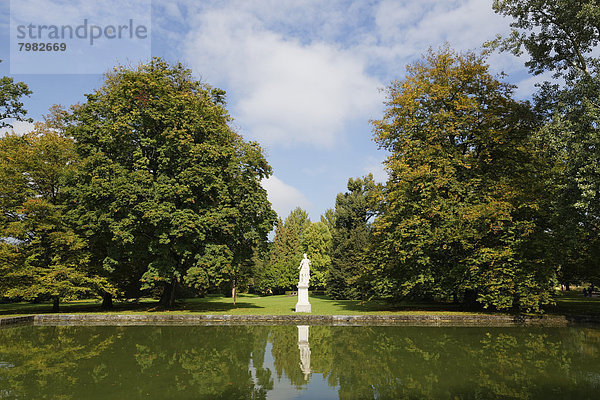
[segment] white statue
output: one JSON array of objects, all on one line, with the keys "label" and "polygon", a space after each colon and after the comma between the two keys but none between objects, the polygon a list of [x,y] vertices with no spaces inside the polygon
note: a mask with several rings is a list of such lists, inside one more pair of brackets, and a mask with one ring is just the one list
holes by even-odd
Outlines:
[{"label": "white statue", "polygon": [[304,258],[301,261],[299,266],[298,269],[300,269],[299,284],[299,285],[304,284],[308,286],[310,278],[310,267],[311,261],[307,258],[307,254],[304,254]]},{"label": "white statue", "polygon": [[309,302],[308,291],[310,276],[310,267],[311,261],[308,259],[306,254],[304,254],[304,257],[299,266],[300,272],[299,280],[298,285],[298,300],[295,311],[298,312],[311,312],[311,306]]}]

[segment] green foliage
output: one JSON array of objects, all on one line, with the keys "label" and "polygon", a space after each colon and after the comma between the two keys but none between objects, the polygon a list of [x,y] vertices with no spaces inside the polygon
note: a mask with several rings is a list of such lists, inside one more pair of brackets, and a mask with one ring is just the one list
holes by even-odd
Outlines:
[{"label": "green foliage", "polygon": [[560,279],[562,283],[566,284],[584,281],[600,284],[600,218],[600,128],[600,110],[597,105],[599,100],[600,76],[595,73],[591,76],[572,82],[555,96],[556,100],[551,110],[552,116],[543,128],[537,133],[540,151],[549,164],[551,169],[546,181],[551,219],[551,234],[553,245],[549,254],[553,262],[561,267]]},{"label": "green foliage", "polygon": [[540,222],[538,198],[541,188],[535,172],[537,167],[530,136],[537,124],[528,104],[512,100],[513,87],[500,82],[490,75],[482,57],[472,53],[457,54],[446,47],[437,52],[430,51],[423,60],[407,67],[407,75],[403,81],[395,81],[388,89],[387,109],[382,120],[374,122],[376,143],[392,153],[385,163],[391,177],[385,188],[380,206],[381,215],[375,222],[379,261],[383,266],[383,277],[395,283],[385,295],[393,296],[446,297],[451,295],[468,301],[471,296],[486,307],[531,310],[549,302],[556,272],[543,261],[543,227]]},{"label": "green foliage", "polygon": [[594,52],[600,42],[600,4],[597,0],[584,2],[571,0],[550,1],[546,0],[495,1],[494,6],[495,11],[513,18],[513,35],[503,41],[498,40],[494,43],[502,50],[510,50],[519,55],[522,46],[529,53],[530,59],[527,64],[534,73],[551,71],[566,78],[564,85],[545,83],[536,96],[536,106],[545,117],[546,124],[536,134],[540,156],[547,162],[548,170],[542,177],[546,185],[545,200],[550,222],[549,231],[552,244],[547,254],[550,262],[560,267],[560,281],[565,284],[588,281],[600,284],[600,268],[598,261],[600,254],[600,208],[600,137],[598,129],[600,114],[598,108],[600,81],[597,56]]},{"label": "green foliage", "polygon": [[300,240],[302,235],[306,228],[310,226],[311,222],[307,211],[303,210],[299,207],[291,211],[289,216],[285,219],[285,224],[298,238]]},{"label": "green foliage", "polygon": [[209,87],[193,79],[190,71],[179,64],[171,66],[158,58],[131,70],[119,66],[108,74],[102,88],[87,96],[87,102],[74,108],[68,120],[67,132],[76,139],[76,149],[83,159],[71,186],[72,213],[90,242],[93,263],[126,287],[136,287],[140,279],[146,287],[162,287],[164,304],[172,307],[177,284],[185,283],[203,291],[229,280],[234,286],[246,276],[254,248],[264,242],[273,225],[275,216],[259,181],[272,173],[257,142],[246,142],[228,127],[230,118],[223,104],[224,92]]},{"label": "green foliage", "polygon": [[298,266],[303,256],[302,239],[302,234],[310,224],[310,220],[306,211],[298,207],[289,214],[283,222],[280,217],[276,227],[269,263],[261,270],[260,275],[256,277],[255,282],[258,290],[263,293],[282,293],[287,290],[295,290],[298,282]]},{"label": "green foliage", "polygon": [[510,51],[516,55],[521,55],[524,49],[530,56],[530,60],[525,63],[533,74],[539,74],[547,70],[553,70],[558,75],[573,77],[573,73],[581,73],[589,75],[597,66],[592,52],[600,42],[600,3],[596,0],[494,0],[493,7],[495,12],[513,18],[511,35],[505,39],[499,38],[487,45],[506,51]]},{"label": "green foliage", "polygon": [[22,96],[29,96],[32,92],[24,82],[14,82],[13,78],[5,76],[0,79],[0,128],[11,127],[13,126],[5,120],[10,119],[14,119],[18,121],[25,121],[32,122],[31,118],[26,120],[25,116],[27,112],[23,104],[20,100]]},{"label": "green foliage", "polygon": [[333,220],[331,263],[329,269],[327,290],[329,295],[337,299],[353,299],[364,298],[370,294],[370,275],[367,269],[369,260],[372,256],[366,254],[370,240],[370,227],[369,220],[373,215],[373,206],[370,199],[374,192],[376,187],[371,174],[363,178],[349,179],[347,186],[348,192],[338,194],[336,198],[335,210],[329,220]]},{"label": "green foliage", "polygon": [[270,261],[273,244],[274,243],[270,242],[265,246],[256,249],[252,259],[251,272],[251,277],[248,288],[250,293],[258,293],[264,295],[273,293],[271,288],[275,286],[276,277],[272,275],[272,270],[270,267]]},{"label": "green foliage", "polygon": [[[96,295],[102,291],[113,292],[107,281],[87,271],[88,256],[86,242],[79,236],[75,234],[64,217],[64,202],[63,187],[65,176],[72,171],[77,162],[73,140],[63,136],[59,130],[51,129],[48,124],[38,123],[33,131],[22,136],[7,134],[0,141],[0,207],[2,211],[0,222],[0,237],[6,238],[0,247],[0,273],[2,284],[0,288],[5,296],[29,299],[53,297],[57,303],[59,299],[73,299],[83,295]],[[56,121],[61,111],[55,108],[52,118]]]},{"label": "green foliage", "polygon": [[310,286],[312,290],[324,290],[326,287],[328,273],[331,266],[331,259],[330,255],[331,249],[332,236],[326,224],[322,222],[315,222],[305,228],[302,235],[301,241],[303,253],[306,253],[311,261],[310,270]]},{"label": "green foliage", "polygon": [[293,238],[289,235],[288,231],[280,217],[276,224],[274,240],[270,252],[266,257],[269,259],[264,260],[264,254],[259,265],[255,264],[255,284],[256,288],[260,293],[267,294],[282,293],[293,284],[287,271],[286,262],[292,256],[290,247]]},{"label": "green foliage", "polygon": [[320,221],[326,225],[330,231],[331,232],[335,227],[335,211],[330,208],[325,211],[325,213],[320,217]]}]

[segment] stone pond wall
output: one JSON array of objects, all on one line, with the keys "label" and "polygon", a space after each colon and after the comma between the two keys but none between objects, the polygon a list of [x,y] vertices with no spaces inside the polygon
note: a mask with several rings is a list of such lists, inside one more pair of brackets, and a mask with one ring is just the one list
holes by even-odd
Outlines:
[{"label": "stone pond wall", "polygon": [[372,325],[390,326],[395,325],[461,326],[510,326],[521,325],[566,326],[584,323],[600,324],[600,318],[592,316],[523,316],[501,315],[463,315],[459,314],[451,315],[412,314],[408,315],[256,315],[231,315],[145,314],[140,315],[132,314],[41,314],[25,316],[0,318],[0,327],[18,324],[47,325],[296,325],[300,324],[309,325],[351,326]]}]

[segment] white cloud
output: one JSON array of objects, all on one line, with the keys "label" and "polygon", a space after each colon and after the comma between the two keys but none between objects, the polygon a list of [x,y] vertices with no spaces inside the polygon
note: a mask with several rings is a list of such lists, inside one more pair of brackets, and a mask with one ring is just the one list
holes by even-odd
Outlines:
[{"label": "white cloud", "polygon": [[[462,51],[481,49],[483,43],[495,38],[496,34],[507,34],[509,30],[509,20],[493,12],[490,2],[478,0],[423,0],[418,2],[403,0],[384,0],[377,3],[373,8],[375,24],[372,34],[377,40],[366,42],[359,48],[381,69],[385,81],[401,78],[405,71],[404,66],[414,62],[431,47],[435,49],[447,42],[455,49]],[[493,72],[522,70],[522,65],[514,62],[514,57],[510,54],[504,53],[494,57],[494,65]]]},{"label": "white cloud", "polygon": [[484,41],[494,38],[495,34],[507,31],[508,23],[502,17],[493,13],[490,2],[478,0],[460,0],[448,1],[426,0],[418,2],[410,1],[384,0],[377,6],[375,14],[376,18],[377,33],[383,41],[385,46],[402,46],[406,54],[411,53],[418,55],[431,46],[435,47],[447,41],[459,49],[479,48]]},{"label": "white cloud", "polygon": [[291,211],[297,207],[300,207],[306,209],[311,206],[311,202],[297,189],[292,186],[285,183],[274,175],[270,177],[262,180],[261,184],[267,192],[268,198],[272,204],[274,209],[280,217],[285,218]]},{"label": "white cloud", "polygon": [[366,120],[379,108],[382,98],[377,88],[381,86],[379,81],[365,73],[366,61],[363,57],[336,44],[319,41],[304,43],[299,39],[269,30],[261,20],[252,13],[230,7],[199,12],[195,24],[196,28],[188,36],[185,54],[191,65],[210,83],[226,87],[237,96],[237,101],[232,104],[233,112],[238,122],[250,136],[268,144],[287,144],[307,143],[319,146],[333,146],[353,120]]},{"label": "white cloud", "polygon": [[[480,48],[483,42],[494,38],[497,33],[507,33],[509,20],[493,13],[490,2],[478,0],[424,0],[417,2],[410,0],[380,0],[367,5],[361,0],[331,0],[327,2],[316,0],[283,1],[279,0],[231,0],[227,1],[207,1],[195,7],[187,3],[186,24],[190,29],[181,46],[187,62],[207,82],[230,91],[230,108],[243,133],[268,145],[293,145],[306,143],[321,147],[339,144],[342,136],[358,121],[369,120],[380,108],[383,98],[378,89],[393,79],[402,78],[405,65],[413,62],[431,46],[435,48],[447,41],[455,48],[461,50]],[[494,72],[523,70],[509,53],[494,57]],[[176,14],[179,9],[172,7],[167,13]]]},{"label": "white cloud", "polygon": [[176,3],[166,2],[162,2],[164,3],[156,4],[156,7],[160,8],[162,7],[167,16],[178,21],[183,22],[184,18],[181,12],[181,10],[180,6]]},{"label": "white cloud", "polygon": [[21,136],[33,130],[34,126],[34,123],[23,121],[7,120],[9,121],[5,121],[9,123],[14,127],[7,127],[0,129],[0,134],[4,135],[6,133],[13,132],[16,134]]}]

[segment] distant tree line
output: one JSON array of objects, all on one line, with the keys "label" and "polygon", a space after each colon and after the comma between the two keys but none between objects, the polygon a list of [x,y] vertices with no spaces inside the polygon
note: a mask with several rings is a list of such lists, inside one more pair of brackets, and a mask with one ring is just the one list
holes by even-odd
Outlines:
[{"label": "distant tree line", "polygon": [[[513,33],[487,43],[485,53],[456,52],[447,45],[429,51],[386,88],[386,109],[381,119],[373,122],[373,140],[390,154],[385,163],[389,180],[378,184],[370,176],[348,180],[347,191],[338,195],[334,206],[315,223],[299,207],[284,219],[273,212],[260,181],[272,173],[258,143],[246,142],[229,128],[224,92],[193,80],[190,70],[155,59],[135,69],[117,67],[107,75],[104,85],[68,111],[54,106],[45,120],[25,135],[6,134],[0,141],[0,295],[15,299],[53,299],[56,309],[60,300],[99,294],[109,308],[114,297],[134,297],[153,292],[167,308],[181,295],[230,290],[234,299],[239,289],[274,295],[294,289],[303,252],[312,259],[311,286],[337,299],[442,300],[495,309],[537,311],[552,301],[557,284],[600,283],[600,61],[594,53],[600,40],[600,3],[572,0],[496,0],[493,5],[495,12],[512,18]],[[527,66],[532,74],[554,73],[554,81],[542,84],[529,101],[515,100],[515,87],[490,73],[486,55],[494,49],[528,54]],[[24,121],[26,113],[19,98],[31,94],[26,85],[4,78],[0,83],[0,126],[6,126],[12,118]],[[267,234],[275,227],[274,242],[268,243]]]}]

